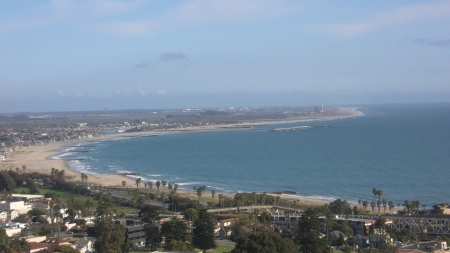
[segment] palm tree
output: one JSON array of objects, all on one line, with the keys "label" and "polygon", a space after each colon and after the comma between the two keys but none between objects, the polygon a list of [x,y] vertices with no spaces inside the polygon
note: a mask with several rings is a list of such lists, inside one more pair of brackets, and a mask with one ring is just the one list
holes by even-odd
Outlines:
[{"label": "palm tree", "polygon": [[382,203],[384,211],[385,214],[386,212],[387,202],[385,198],[384,200],[383,198]]},{"label": "palm tree", "polygon": [[204,188],[200,187],[198,188],[197,189],[197,194],[199,203],[200,203],[201,197],[203,193],[203,189]]},{"label": "palm tree", "polygon": [[359,205],[361,205],[362,201],[360,198],[358,201]]},{"label": "palm tree", "polygon": [[372,201],[371,203],[372,213],[374,213],[374,210],[376,205],[375,201]]},{"label": "palm tree", "polygon": [[156,182],[156,186],[158,189],[158,194],[159,196],[159,191],[161,183],[162,182],[158,181]]},{"label": "palm tree", "polygon": [[175,193],[176,193],[178,189],[178,185],[176,184],[175,183],[174,188]]},{"label": "palm tree", "polygon": [[148,183],[146,182],[144,182],[144,185],[145,193],[147,193],[147,189]]},{"label": "palm tree", "polygon": [[379,191],[375,188],[372,189],[373,196],[374,194],[373,201],[375,201],[375,196],[377,196],[378,192]]},{"label": "palm tree", "polygon": [[193,194],[193,198],[194,198],[194,194],[196,191],[197,187],[195,186],[193,186],[193,192],[194,190]]},{"label": "palm tree", "polygon": [[267,221],[269,221],[271,217],[269,213],[267,211],[263,211],[261,214],[261,221],[263,222],[264,226],[265,230],[266,228]]},{"label": "palm tree", "polygon": [[216,190],[211,190],[211,194],[213,199],[213,203],[212,204],[214,208],[214,204],[215,200],[214,202],[216,192],[214,191]]},{"label": "palm tree", "polygon": [[257,196],[255,192],[252,192],[251,198],[250,198],[252,205],[252,209],[253,209],[255,204],[257,200]]},{"label": "palm tree", "polygon": [[167,184],[167,182],[163,180],[162,179],[161,183],[164,188]]},{"label": "palm tree", "polygon": [[219,194],[218,196],[219,202],[221,207],[223,208],[224,197],[223,194]]},{"label": "palm tree", "polygon": [[280,201],[281,197],[280,199],[280,196],[277,196],[276,199],[277,205],[279,205]]},{"label": "palm tree", "polygon": [[369,202],[368,201],[363,201],[363,208],[366,212]]},{"label": "palm tree", "polygon": [[126,181],[122,181],[122,186],[125,187],[126,185]]},{"label": "palm tree", "polygon": [[404,205],[405,208],[408,213],[409,213],[410,207],[411,207],[409,201],[407,200],[405,200],[403,205]]},{"label": "palm tree", "polygon": [[150,181],[148,181],[148,186],[150,190],[152,189],[153,185],[154,184]]},{"label": "palm tree", "polygon": [[[378,190],[377,193],[379,203],[381,201],[381,197],[383,193],[382,192],[381,190]],[[378,209],[378,213],[379,215],[379,211]]]},{"label": "palm tree", "polygon": [[136,184],[137,188],[138,188],[141,182],[141,178],[137,178],[139,179],[136,179]]},{"label": "palm tree", "polygon": [[393,201],[388,201],[388,204],[390,212],[392,215],[392,210],[394,207],[395,206]]}]

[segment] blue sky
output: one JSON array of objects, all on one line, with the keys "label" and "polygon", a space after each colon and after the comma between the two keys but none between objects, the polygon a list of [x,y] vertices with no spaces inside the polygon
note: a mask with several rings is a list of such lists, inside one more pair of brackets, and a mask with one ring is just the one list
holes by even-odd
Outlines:
[{"label": "blue sky", "polygon": [[450,102],[450,1],[345,1],[223,0],[152,1],[148,0],[111,1],[103,0],[81,1],[16,1],[0,1],[0,112],[129,109],[253,106],[347,105],[372,103],[421,102]]}]

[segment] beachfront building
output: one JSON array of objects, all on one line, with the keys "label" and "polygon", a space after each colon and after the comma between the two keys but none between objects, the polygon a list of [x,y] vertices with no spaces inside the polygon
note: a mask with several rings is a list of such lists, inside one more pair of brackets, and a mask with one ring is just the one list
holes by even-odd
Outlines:
[{"label": "beachfront building", "polygon": [[20,214],[25,214],[32,209],[32,206],[30,204],[26,203],[23,201],[11,201],[7,200],[9,201],[0,201],[0,210],[4,210],[10,212],[14,210],[15,210]]},{"label": "beachfront building", "polygon": [[286,214],[286,213],[276,211],[271,213],[271,225],[272,225],[279,228],[283,230],[288,229],[298,223],[298,221],[301,217],[301,214],[299,213]]},{"label": "beachfront building", "polygon": [[53,200],[49,199],[38,199],[40,200],[36,200],[32,202],[31,203],[32,207],[35,208],[39,208],[49,210],[50,208],[50,202]]},{"label": "beachfront building", "polygon": [[117,220],[116,223],[124,226],[126,230],[126,240],[131,242],[136,246],[141,246],[145,245],[146,238],[145,231],[145,226],[148,224],[145,224],[140,221],[136,220],[123,219],[121,220]]},{"label": "beachfront building", "polygon": [[45,197],[44,195],[26,194],[12,194],[9,199],[11,201],[19,201],[30,202],[38,200],[45,199]]},{"label": "beachfront building", "polygon": [[[348,224],[353,230],[355,235],[368,235],[371,227],[372,226],[376,223],[376,217],[366,216],[336,216],[335,221],[335,223],[338,229],[342,226],[344,222],[347,222]],[[324,232],[326,231],[325,227],[326,223],[326,217],[322,215],[319,219],[320,223],[321,231]],[[388,218],[387,220],[386,218],[386,225],[392,225],[393,221],[393,220]],[[382,234],[385,232],[381,231],[377,231],[376,233],[378,234]]]}]

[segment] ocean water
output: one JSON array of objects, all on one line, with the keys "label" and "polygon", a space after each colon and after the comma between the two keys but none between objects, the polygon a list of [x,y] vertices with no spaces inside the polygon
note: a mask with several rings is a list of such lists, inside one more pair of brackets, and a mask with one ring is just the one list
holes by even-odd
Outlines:
[{"label": "ocean water", "polygon": [[[86,173],[104,173],[135,172],[140,173],[143,181],[165,180],[172,184],[178,184],[180,188],[191,189],[195,186],[207,186],[207,191],[214,189],[217,193],[250,192],[295,191],[298,196],[329,200],[340,198],[356,203],[358,199],[372,201],[372,187],[383,190],[383,198],[400,204],[405,200],[418,200],[429,207],[434,204],[442,202],[450,202],[450,103],[443,104],[396,104],[359,106],[358,110],[365,116],[344,119],[265,126],[245,131],[207,132],[168,134],[150,137],[113,139],[108,141],[83,143],[76,147],[65,147],[61,151],[85,151],[57,155],[52,159],[85,159],[68,162],[72,169]],[[333,127],[280,132],[269,132],[274,127],[313,126],[321,126],[326,125]]]}]

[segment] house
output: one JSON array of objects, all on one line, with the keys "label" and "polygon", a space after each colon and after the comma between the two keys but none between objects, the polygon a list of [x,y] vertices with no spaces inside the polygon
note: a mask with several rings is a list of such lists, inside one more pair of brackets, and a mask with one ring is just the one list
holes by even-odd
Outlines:
[{"label": "house", "polygon": [[15,219],[19,216],[19,212],[16,210],[11,210],[9,213],[9,219],[10,221]]},{"label": "house", "polygon": [[347,239],[347,236],[343,233],[341,231],[335,230],[331,232],[330,233],[329,235],[332,239],[332,245],[336,245],[341,246],[338,242],[339,242],[339,237],[340,239],[341,235],[344,240],[344,243]]},{"label": "house", "polygon": [[25,214],[32,209],[32,206],[24,201],[0,201],[0,210],[4,210],[8,211],[15,210],[21,214]]},{"label": "house", "polygon": [[370,234],[369,237],[369,245],[374,247],[377,248],[384,242],[390,244],[392,243],[392,239],[390,238],[389,234]]},{"label": "house", "polygon": [[434,212],[445,214],[450,214],[450,204],[448,203],[439,203],[441,204],[437,204],[433,206]]},{"label": "house", "polygon": [[350,246],[354,246],[356,245],[360,248],[364,248],[369,246],[369,238],[370,237],[358,234],[351,237],[347,238],[347,244]]},{"label": "house", "polygon": [[53,216],[54,217],[58,217],[62,219],[63,219],[68,216],[67,212],[66,214],[67,208],[64,204],[60,203],[58,203],[52,208]]},{"label": "house", "polygon": [[220,227],[218,231],[216,233],[216,237],[222,240],[225,240],[231,236],[231,230],[227,231],[227,230],[224,226]]},{"label": "house", "polygon": [[49,210],[50,208],[50,202],[53,200],[49,199],[38,199],[40,200],[36,200],[32,202],[31,203],[32,207],[35,208],[39,208]]},{"label": "house", "polygon": [[25,250],[25,253],[29,253],[44,252],[48,249],[49,245],[44,243],[34,242],[28,242],[29,248]]},{"label": "house", "polygon": [[4,210],[0,210],[0,222],[2,223],[7,222],[8,216],[8,211]]},{"label": "house", "polygon": [[93,250],[93,244],[91,240],[84,238],[82,238],[76,242],[76,249],[79,250],[80,253],[92,252]]}]

